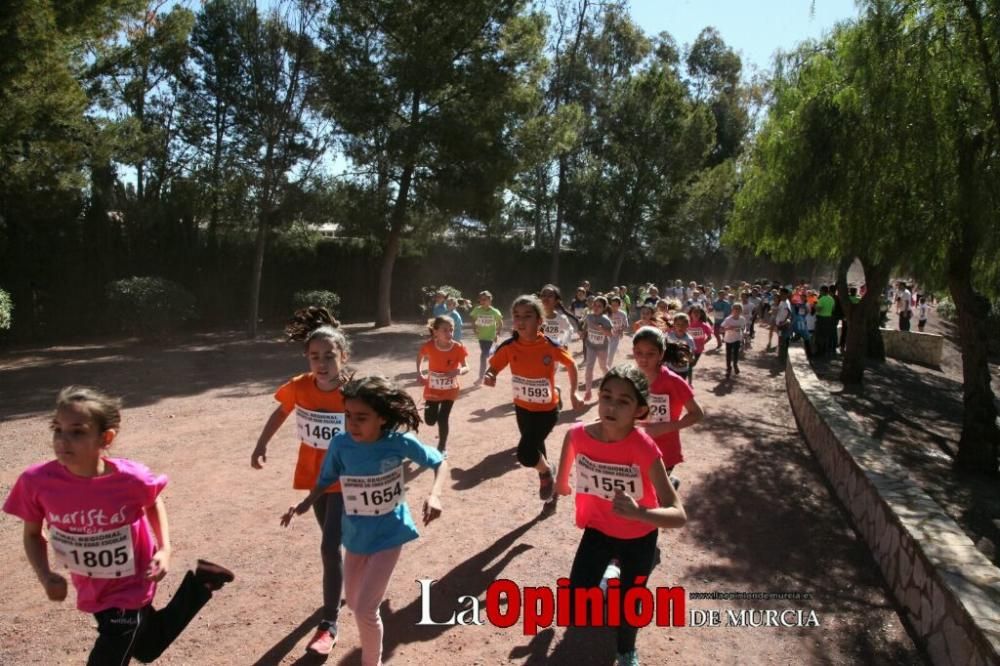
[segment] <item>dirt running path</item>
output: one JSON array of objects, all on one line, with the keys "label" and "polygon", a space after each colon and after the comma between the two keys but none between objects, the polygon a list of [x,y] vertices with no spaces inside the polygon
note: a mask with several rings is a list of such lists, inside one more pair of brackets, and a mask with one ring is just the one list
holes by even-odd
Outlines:
[{"label": "dirt running path", "polygon": [[[294,427],[286,424],[271,445],[266,469],[257,473],[248,466],[253,442],[274,404],[271,395],[279,384],[306,368],[296,349],[276,341],[244,342],[234,335],[203,335],[163,348],[126,342],[70,347],[14,350],[0,355],[0,492],[4,497],[24,466],[50,457],[47,415],[57,388],[70,383],[97,384],[124,395],[127,407],[115,454],[140,460],[171,477],[166,493],[175,551],[173,569],[156,597],[161,606],[198,556],[209,557],[236,570],[237,582],[219,594],[158,663],[208,665],[317,663],[302,655],[320,606],[319,531],[305,516],[283,531],[278,516],[303,494],[289,488],[295,452]],[[638,647],[644,664],[763,663],[916,663],[923,660],[904,630],[871,559],[835,502],[797,431],[772,354],[752,351],[737,382],[724,382],[720,354],[709,351],[698,368],[694,385],[708,418],[682,438],[688,461],[676,469],[690,522],[685,529],[660,535],[665,560],[651,576],[651,586],[684,586],[688,592],[790,592],[811,594],[811,600],[727,601],[688,600],[687,610],[725,610],[759,609],[815,611],[820,627],[650,627],[639,632]],[[393,664],[611,664],[614,635],[606,630],[568,632],[554,627],[526,637],[517,625],[511,628],[415,625],[421,614],[418,578],[437,578],[431,598],[435,619],[448,616],[460,594],[480,597],[493,579],[508,578],[522,585],[554,586],[557,578],[567,575],[581,533],[572,523],[572,499],[563,499],[555,516],[540,521],[536,474],[519,468],[513,456],[517,435],[511,404],[508,372],[494,389],[465,389],[452,414],[451,471],[442,519],[422,531],[422,538],[404,548],[384,605],[386,661]],[[75,611],[71,603],[48,603],[25,562],[18,521],[0,516],[0,664],[81,664],[94,638],[92,618]],[[414,324],[375,330],[362,326],[347,327],[355,348],[352,361],[361,371],[394,375],[419,396],[412,369],[422,330]],[[328,664],[360,664],[353,614],[344,609],[339,645]],[[565,412],[548,446],[554,457],[571,422],[594,417],[593,407],[581,415]],[[417,473],[407,486],[411,506],[419,507],[430,486],[431,473]],[[433,428],[419,432],[426,443],[436,442]]]}]

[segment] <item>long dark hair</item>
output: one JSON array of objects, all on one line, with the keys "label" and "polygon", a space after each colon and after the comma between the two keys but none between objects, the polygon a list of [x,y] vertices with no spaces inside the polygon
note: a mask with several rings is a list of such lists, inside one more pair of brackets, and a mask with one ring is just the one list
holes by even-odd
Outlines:
[{"label": "long dark hair", "polygon": [[385,430],[395,431],[402,427],[406,430],[416,432],[421,422],[417,407],[408,392],[383,376],[374,375],[351,380],[342,389],[344,399],[354,399],[362,401],[386,421]]},{"label": "long dark hair", "polygon": [[556,308],[573,322],[578,330],[582,329],[583,324],[577,317],[565,308],[562,302],[561,291],[556,285],[550,284],[545,284],[541,289],[539,293],[546,291],[552,291],[555,297]]}]

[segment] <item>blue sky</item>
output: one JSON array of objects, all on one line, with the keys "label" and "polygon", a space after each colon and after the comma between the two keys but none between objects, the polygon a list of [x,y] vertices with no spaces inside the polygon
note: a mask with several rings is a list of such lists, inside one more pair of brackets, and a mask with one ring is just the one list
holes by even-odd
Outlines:
[{"label": "blue sky", "polygon": [[728,45],[740,53],[744,61],[744,74],[748,74],[750,65],[769,70],[772,56],[777,49],[789,50],[805,39],[819,37],[840,21],[856,17],[859,12],[853,0],[631,0],[631,15],[647,34],[654,35],[664,30],[670,33],[680,46],[692,43],[702,29],[707,26],[714,26]]}]

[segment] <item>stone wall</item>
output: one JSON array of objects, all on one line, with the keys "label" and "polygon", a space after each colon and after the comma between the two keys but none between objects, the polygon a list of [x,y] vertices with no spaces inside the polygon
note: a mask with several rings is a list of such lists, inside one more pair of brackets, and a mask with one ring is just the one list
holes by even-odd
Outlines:
[{"label": "stone wall", "polygon": [[[913,362],[933,367],[939,367],[942,358],[944,337],[940,335],[913,331],[908,332],[882,328],[881,332],[885,348],[885,356],[906,362]],[[913,326],[917,325],[914,320]]]},{"label": "stone wall", "polygon": [[1000,665],[1000,573],[938,504],[912,482],[906,470],[891,459],[878,442],[867,436],[815,376],[801,349],[791,348],[786,369],[786,384],[793,412],[805,438],[839,498],[851,514],[854,525],[868,545],[895,599],[904,609],[905,619],[935,665]]}]

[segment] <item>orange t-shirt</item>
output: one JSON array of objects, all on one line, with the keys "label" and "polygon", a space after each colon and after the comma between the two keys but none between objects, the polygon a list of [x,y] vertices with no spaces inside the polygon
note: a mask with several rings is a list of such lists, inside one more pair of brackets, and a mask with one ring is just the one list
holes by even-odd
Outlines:
[{"label": "orange t-shirt", "polygon": [[432,340],[428,340],[421,348],[419,354],[428,357],[428,382],[425,386],[423,396],[426,401],[444,401],[457,399],[460,388],[457,376],[448,378],[442,375],[460,368],[467,357],[468,353],[464,345],[460,342],[453,340],[451,348],[447,351],[439,349]]},{"label": "orange t-shirt", "polygon": [[555,390],[554,379],[557,362],[568,367],[576,364],[567,350],[556,342],[544,336],[539,335],[534,342],[526,342],[518,338],[511,337],[499,346],[489,361],[490,370],[496,374],[509,364],[511,368],[515,405],[530,411],[552,411],[557,408],[558,398]]},{"label": "orange t-shirt", "polygon": [[[280,387],[274,395],[285,415],[295,412],[300,445],[293,481],[293,489],[312,490],[317,482],[327,448],[333,436],[344,432],[344,398],[340,388],[330,391],[322,391],[317,387],[313,373],[306,373],[295,377]],[[336,483],[324,492],[341,492],[340,484]]]}]

